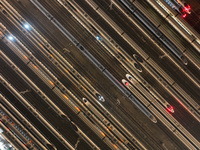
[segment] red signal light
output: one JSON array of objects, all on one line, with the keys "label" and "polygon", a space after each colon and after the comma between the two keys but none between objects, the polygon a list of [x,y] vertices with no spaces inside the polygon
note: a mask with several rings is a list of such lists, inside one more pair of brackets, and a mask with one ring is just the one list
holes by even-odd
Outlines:
[{"label": "red signal light", "polygon": [[187,13],[190,14],[191,13],[191,9],[190,5],[186,5],[182,10],[182,11]]},{"label": "red signal light", "polygon": [[174,108],[171,106],[167,108],[168,111],[172,113],[174,113]]},{"label": "red signal light", "polygon": [[191,8],[185,7],[184,6],[183,11],[188,12],[190,9]]},{"label": "red signal light", "polygon": [[182,17],[184,18],[188,15],[186,14],[182,15]]},{"label": "red signal light", "polygon": [[189,5],[188,4],[186,8],[189,10],[191,10],[191,6]]}]

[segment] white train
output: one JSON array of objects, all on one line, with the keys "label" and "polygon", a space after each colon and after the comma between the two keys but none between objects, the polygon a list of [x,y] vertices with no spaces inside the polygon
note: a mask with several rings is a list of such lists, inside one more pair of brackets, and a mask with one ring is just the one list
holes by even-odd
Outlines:
[{"label": "white train", "polygon": [[[55,87],[56,86],[60,87],[62,89],[66,90],[65,86],[64,88],[63,86],[51,72],[48,72],[48,77],[46,76],[46,72],[45,73],[42,71],[27,58],[25,57],[21,57],[24,55],[20,53],[18,53],[19,56],[36,75],[50,88],[57,94],[61,92],[60,91],[59,89]],[[51,101],[47,99],[49,98],[35,86],[34,89],[39,95],[41,97],[49,104],[51,104],[50,106],[52,107],[53,105]],[[82,132],[81,137],[85,139],[88,144],[95,149],[95,147],[98,147],[93,143],[92,145],[92,141],[81,131]],[[70,120],[67,116],[62,113],[60,113],[59,109],[54,106],[53,109],[64,119],[68,121]],[[80,110],[72,101],[73,105],[68,104],[69,107],[74,111],[80,111]],[[29,58],[33,61],[41,66],[43,66],[38,61],[33,55],[30,55]],[[63,94],[62,94],[61,98],[63,101],[63,97],[64,95],[64,100],[65,102],[67,97]],[[106,142],[108,145],[112,145],[113,148],[113,146],[109,141],[111,140],[106,140]],[[53,78],[54,81],[52,81],[49,78],[49,77]],[[55,82],[56,85],[54,85],[54,83],[52,82]],[[15,51],[17,54],[16,50]],[[96,95],[99,96],[101,95]],[[4,57],[6,57],[5,55]],[[46,70],[46,68],[44,69]],[[16,71],[18,71],[17,69]],[[78,131],[77,133],[79,133]],[[114,147],[116,147],[115,145]],[[90,142],[87,142],[88,141]]]},{"label": "white train", "polygon": [[[122,51],[122,50],[115,41],[106,34],[99,26],[99,25],[94,22],[91,17],[79,7],[77,5],[74,1],[68,1],[71,5],[81,12],[82,17],[88,21],[91,27],[89,27],[83,26],[99,41],[116,59],[128,70],[132,70],[134,65],[134,69],[135,69],[139,72],[142,72],[142,68],[141,67],[136,61],[126,54],[123,53],[123,55],[117,51]],[[152,115],[148,110],[144,108],[142,104],[141,105],[138,101],[137,102],[133,96],[130,96],[129,92],[117,81],[116,80],[109,72],[105,67],[100,64],[80,43],[77,45],[82,52],[101,70],[122,92],[147,116],[151,116]],[[101,38],[100,34],[104,35],[104,38],[111,42],[106,44],[101,42],[102,41],[107,42]],[[60,4],[68,10],[71,10],[67,8],[71,6],[66,7],[65,3],[63,3],[59,1]],[[128,64],[128,62],[132,62],[133,66]],[[112,48],[108,46],[112,45]],[[113,46],[117,48],[118,49],[113,48]],[[78,20],[81,24],[80,20]],[[74,15],[76,14],[71,13]],[[92,27],[93,29],[90,28]]]},{"label": "white train", "polygon": [[[135,96],[141,101],[142,101],[142,103],[146,108],[147,106],[147,108],[151,106],[151,105],[152,102],[153,104],[155,100],[151,101],[151,102],[150,104],[150,102],[139,93],[129,82],[124,79],[122,79],[122,83],[133,93],[134,93]],[[156,118],[155,117],[151,120],[154,122],[157,122]]]},{"label": "white train", "polygon": [[[86,114],[78,107],[65,95],[56,87],[52,90],[60,97],[58,98],[62,99],[66,103],[69,108],[70,106],[70,108],[79,118],[85,122],[96,135],[103,141],[111,148],[116,149],[117,146],[116,145],[114,146],[109,138],[105,136],[106,134],[94,125],[88,118],[91,118],[86,115],[88,114]],[[78,134],[80,133],[78,132],[77,132]]]},{"label": "white train", "polygon": [[[163,112],[161,113],[155,108],[158,108],[162,110],[162,107],[159,107],[162,105],[160,105],[154,101],[152,103],[156,106],[151,105],[147,100],[145,103],[145,107],[146,105],[150,111],[151,110],[159,119],[170,131],[178,137],[185,137],[180,139],[185,145],[190,148],[195,149],[200,146],[200,144],[185,128],[174,118],[165,111],[161,111]],[[140,98],[140,100],[144,101],[145,100],[143,96],[137,91],[136,90],[131,84],[124,79],[122,81],[126,87]]]},{"label": "white train", "polygon": [[[49,85],[49,81],[50,81],[37,67],[30,62],[27,65],[35,72],[46,85],[52,89],[53,87],[53,91],[63,99],[63,94],[60,96],[59,94],[60,90],[56,88],[54,84],[51,81]],[[39,95],[41,97],[47,101],[48,98],[48,104],[52,104],[49,106],[54,106],[53,109],[56,110],[57,114],[59,111],[59,115],[63,117],[68,119],[68,117],[62,112],[60,112],[58,107],[56,105],[56,108],[54,103],[53,105],[51,101],[40,89],[35,86],[34,86],[35,88],[34,89]],[[7,61],[11,64],[12,64],[14,65],[11,65],[12,69],[18,72],[18,74],[22,76],[24,80],[26,80],[27,81],[29,85],[34,85],[31,80],[20,71],[19,68],[16,67],[7,57],[7,56],[4,55],[4,58],[7,58]],[[81,134],[82,136],[81,137],[94,149],[99,149],[97,145],[90,140],[87,136],[88,135],[83,134],[83,132],[79,129],[79,131],[77,133],[81,132],[82,134]],[[71,108],[75,108],[74,109],[74,110],[78,110],[80,111],[78,107],[74,105],[74,107],[71,105],[70,109]],[[69,106],[71,103],[68,103]],[[65,100],[66,102],[66,99]]]},{"label": "white train", "polygon": [[35,108],[21,95],[19,93],[11,84],[7,81],[6,80],[3,76],[0,76],[0,82],[15,96],[20,102],[21,103],[38,119],[53,135],[55,135],[56,138],[67,148],[74,149],[72,145],[55,129],[40,113],[41,112],[38,112],[36,108]]},{"label": "white train", "polygon": [[48,140],[45,136],[44,138],[44,135],[37,130],[24,116],[8,101],[10,100],[7,100],[1,93],[0,95],[0,99],[1,103],[2,103],[8,107],[9,107],[11,112],[13,112],[16,116],[20,118],[19,120],[26,126],[29,130],[30,131],[39,139],[39,141],[49,149],[54,150],[52,149],[56,150],[56,147],[49,141]]},{"label": "white train", "polygon": [[153,103],[154,99],[152,96],[153,95],[166,109],[168,111],[171,113],[174,113],[174,109],[167,101],[162,98],[163,99],[160,99],[155,90],[149,85],[145,86],[146,87],[150,87],[148,88],[147,89],[150,93],[146,92],[146,89],[143,87],[139,84],[137,80],[130,75],[128,74],[126,74],[126,77],[133,85],[138,86],[138,87],[142,92],[148,99],[149,100]]},{"label": "white train", "polygon": [[[143,60],[139,55],[133,54],[133,57],[147,70],[148,70],[151,75],[159,82],[160,82],[163,87],[172,95],[176,98],[179,103],[187,108],[187,111],[191,113],[197,120],[200,120],[200,116],[199,111],[200,113],[200,107],[195,101],[195,100],[190,97],[175,81],[161,68],[156,64],[154,60],[150,58],[146,59],[144,58],[146,61]],[[147,86],[146,83],[141,83],[146,86]]]},{"label": "white train", "polygon": [[[138,140],[137,141],[135,137],[131,136],[131,134],[123,127],[125,131],[127,131],[127,133],[128,134],[124,135],[120,132],[119,131],[113,124],[114,123],[112,123],[106,118],[85,98],[83,98],[83,102],[88,109],[92,112],[93,112],[94,115],[105,125],[106,125],[109,130],[117,137],[118,137],[119,140],[124,143],[124,145],[130,149],[133,149],[137,147],[135,146],[139,147],[137,146],[144,148],[142,149],[146,149]],[[126,137],[127,135],[128,137],[128,138]]]},{"label": "white train", "polygon": [[20,148],[24,150],[29,150],[29,148],[25,146],[23,142],[18,139],[14,134],[15,133],[13,133],[5,126],[3,122],[0,121],[0,126],[2,130],[3,128],[3,133],[0,133],[5,136],[8,140],[9,138],[11,142],[15,148]]},{"label": "white train", "polygon": [[[105,101],[104,97],[93,88],[88,81],[81,76],[73,67],[73,66],[62,57],[47,41],[32,27],[29,24],[30,31],[22,30],[23,33],[26,33],[27,36],[32,38],[36,38],[44,47],[45,51],[42,51],[51,61],[53,57],[52,56],[49,52],[50,52],[60,59],[57,60],[63,60],[61,62],[65,64],[64,66],[67,67],[67,68],[71,74],[73,74],[74,75],[70,77],[74,77],[75,75],[76,80],[80,82],[84,86],[100,101],[104,102]],[[15,18],[17,18],[19,19],[14,21],[16,22],[20,21],[19,25],[23,24],[23,26],[21,27],[26,28],[24,27],[27,23],[26,20],[8,3],[5,1],[3,2],[6,8],[9,9],[11,14],[15,16]],[[42,6],[38,1],[34,1],[34,4],[38,4],[36,5],[45,12],[42,13],[45,13],[49,19],[53,22],[53,21],[57,23],[59,27],[62,27],[59,22],[52,17],[46,10],[42,8]],[[28,59],[32,60],[30,55],[32,55],[31,52],[26,50],[27,53],[30,58]],[[73,40],[75,42],[76,46],[77,44],[78,43]],[[69,36],[72,38],[73,38],[70,34]],[[56,62],[60,64],[58,61],[56,61]],[[33,57],[32,57],[33,59],[35,58]]]},{"label": "white train", "polygon": [[[26,129],[14,116],[9,112],[11,110],[7,110],[1,103],[0,105],[0,113],[4,116],[5,120],[6,123],[9,124],[10,127],[14,130],[16,131],[13,131],[18,133],[17,135],[22,138],[24,142],[31,147],[33,147],[45,149],[46,144],[48,143],[42,143],[37,139],[41,137],[37,137],[33,136],[33,134]],[[45,146],[43,146],[44,144]]]}]

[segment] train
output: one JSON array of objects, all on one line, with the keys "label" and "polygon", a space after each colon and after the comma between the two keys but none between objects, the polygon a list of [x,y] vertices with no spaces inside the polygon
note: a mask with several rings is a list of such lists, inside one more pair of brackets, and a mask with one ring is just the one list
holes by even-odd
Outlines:
[{"label": "train", "polygon": [[18,139],[24,143],[27,148],[35,150],[40,149],[45,149],[45,148],[31,133],[26,130],[26,128],[24,128],[24,126],[15,119],[13,115],[11,115],[9,111],[1,104],[0,105],[0,112],[1,122],[4,123],[5,127],[6,125],[8,129],[13,133],[15,134]]},{"label": "train", "polygon": [[31,105],[33,104],[31,104],[21,95],[19,93],[3,76],[0,76],[0,82],[15,96],[20,102],[21,103],[38,119],[44,126],[46,126],[49,131],[54,135],[55,135],[55,136],[66,148],[70,148],[73,149],[73,147],[59,132],[44,118],[36,108]]},{"label": "train", "polygon": [[129,131],[123,127],[126,132],[128,133],[125,134],[124,132],[123,134],[114,126],[112,122],[111,122],[98,111],[98,109],[93,106],[87,99],[88,98],[83,98],[82,100],[84,104],[90,111],[94,113],[94,114],[102,123],[106,125],[109,130],[122,142],[130,149],[139,148],[146,149],[138,140],[129,133]]},{"label": "train", "polygon": [[187,14],[191,14],[191,6],[186,3],[185,1],[179,0],[164,0],[170,7],[180,13],[184,19],[187,15]]},{"label": "train", "polygon": [[[74,74],[70,77],[76,77],[74,78],[78,81],[84,85],[85,85],[85,89],[89,89],[87,90],[92,93],[99,101],[103,102],[105,101],[104,97],[91,86],[89,82],[80,75],[66,59],[65,59],[48,43],[32,26],[28,24],[24,18],[8,3],[5,0],[3,3],[6,7],[7,9],[11,10],[12,15],[13,15],[19,20],[16,20],[14,21],[18,23],[18,25],[22,26],[22,27],[21,31],[27,36],[33,38],[33,37],[37,39],[42,47],[45,51],[42,51],[44,55],[46,55],[51,61],[52,59],[52,54],[60,58],[57,60],[62,60],[61,62],[57,61],[53,61],[55,65],[58,63],[65,64],[62,66],[62,70],[63,70],[63,66],[67,67],[67,68],[71,74]],[[55,18],[48,13],[47,16],[51,21],[56,23],[58,27],[62,28],[63,29],[62,26]],[[68,36],[74,44],[78,44],[78,43],[69,32],[64,32],[64,34]],[[42,5],[36,1],[35,2],[41,10],[45,12],[43,13],[47,13],[47,11],[43,9],[42,10]],[[31,60],[34,61],[34,57],[29,56],[31,55],[31,52],[27,51],[25,52],[28,56],[26,57],[30,57]],[[28,29],[24,27],[28,25],[31,30],[28,30]],[[3,8],[1,9],[5,11]],[[36,63],[39,65],[37,61]],[[25,28],[26,30],[22,29]],[[15,12],[14,14],[12,13]],[[14,36],[13,38],[15,39]],[[61,68],[61,65],[60,66]]]},{"label": "train", "polygon": [[[72,41],[82,53],[88,57],[88,59],[89,59],[110,79],[114,82],[114,84],[118,86],[118,87],[122,87],[119,89],[122,90],[126,95],[127,91],[124,88],[117,83],[116,84],[116,79],[114,79],[112,75],[110,75],[109,71],[96,60],[82,45],[74,38],[70,35],[69,35],[68,31],[65,30],[62,26],[50,13],[45,10],[42,9],[44,9],[41,5],[42,4],[38,4],[38,1],[32,1],[36,6],[39,5],[38,8],[41,9],[41,10],[48,19],[51,20],[52,23],[58,27],[60,31]],[[129,97],[130,100],[131,98],[131,101],[136,104],[136,106],[140,108],[140,105],[142,104],[136,103],[135,103],[135,99],[133,97]],[[148,110],[144,110],[144,111],[142,110],[146,108],[141,108],[141,110],[145,113],[146,113],[147,116],[150,116],[151,115],[149,111]]]},{"label": "train", "polygon": [[1,93],[0,95],[0,99],[1,103],[2,103],[11,109],[9,109],[9,110],[14,113],[25,126],[38,138],[41,143],[45,145],[48,149],[53,150],[53,149],[56,150],[58,149],[49,141],[47,141],[49,140],[37,130],[24,116],[10,103],[8,99],[6,99]]},{"label": "train", "polygon": [[[200,108],[200,107],[195,100],[184,91],[169,75],[161,68],[156,64],[154,60],[148,57],[143,59],[142,58],[142,57],[137,54],[133,54],[133,56],[143,67],[147,69],[156,80],[161,83],[162,86],[171,94],[175,97],[178,102],[186,108],[187,108],[188,112],[189,112],[198,120],[200,120],[200,114],[199,116]],[[147,87],[148,87],[146,82],[144,82],[141,83]],[[146,62],[144,61],[145,59],[146,61]],[[159,75],[158,73],[159,71]]]},{"label": "train", "polygon": [[[31,60],[27,59],[30,58],[34,63],[38,62],[36,58],[29,53],[29,54],[28,58],[23,56],[26,56],[23,53],[19,54],[21,53],[16,53],[27,65],[28,67],[42,79],[54,92],[58,94],[59,92],[60,94],[60,92],[58,88],[55,88],[55,83],[56,85],[57,86],[61,88],[60,89],[65,89],[62,85],[62,87],[59,86],[61,86],[60,82],[59,81],[58,82],[56,77],[50,79],[49,76],[53,77],[51,73],[49,72],[47,77],[44,73],[44,72],[39,69],[36,65],[29,61]],[[34,89],[38,94],[38,92],[40,93],[40,97],[44,98],[44,99],[46,102],[48,98],[44,95],[42,94],[43,92],[37,90],[37,88],[34,88]],[[73,109],[71,110],[75,110],[79,109],[78,107],[74,105],[74,107],[69,107]],[[66,116],[62,115],[63,118],[68,121],[70,119],[66,119]],[[67,96],[63,95],[61,97],[62,100],[64,96],[65,99],[64,100],[65,102],[66,97]],[[109,143],[109,140],[107,140],[107,143]],[[40,66],[43,66],[40,64],[39,62]],[[96,96],[101,96],[99,95],[98,95]],[[64,90],[65,91],[67,90]],[[49,105],[49,102],[48,103]],[[55,108],[54,109],[55,111]]]},{"label": "train", "polygon": [[[54,91],[58,88],[55,88],[55,85],[48,81],[51,81],[42,73],[41,72],[32,62],[30,62],[27,64],[33,71],[34,72],[48,85],[46,86],[48,86],[53,89],[53,90],[58,96],[58,91],[60,90]],[[57,114],[59,111],[59,116],[63,116],[61,117],[63,118],[69,122],[70,122],[70,119],[63,113],[62,112],[58,107],[55,107],[56,105],[52,103],[50,99],[40,90],[39,91],[37,87],[34,88],[36,89],[34,89],[36,93],[38,93],[40,97],[46,101],[51,107],[53,107],[54,111],[55,109]],[[74,131],[79,135],[81,135],[81,136],[94,150],[97,149],[97,150],[99,149],[97,145],[94,143],[79,129],[78,131]],[[16,67],[17,66],[11,65],[14,70],[18,72],[19,75],[23,73]],[[23,76],[23,80],[24,78],[29,84],[30,86],[32,82],[25,76]],[[75,110],[79,110],[78,107],[75,106],[74,108]],[[63,94],[61,98],[63,99]],[[4,58],[6,57],[4,54]],[[10,64],[12,64],[11,61]],[[65,96],[64,98],[66,99]],[[72,106],[71,108],[73,108]]]},{"label": "train", "polygon": [[0,126],[3,131],[1,134],[2,136],[3,134],[3,137],[7,138],[5,139],[9,139],[11,140],[7,140],[13,145],[13,147],[17,149],[20,148],[24,150],[29,150],[29,148],[24,145],[24,143],[17,138],[14,133],[13,133],[8,129],[6,125],[4,125],[4,123],[0,121]]},{"label": "train", "polygon": [[[129,96],[129,94],[127,95],[128,92],[127,91],[123,86],[119,85],[119,84],[116,80],[105,67],[100,64],[80,43],[79,42],[79,44],[77,45],[80,49],[95,65],[111,80],[125,95]],[[127,62],[131,62],[133,64],[134,70],[135,68],[138,72],[142,72],[142,69],[140,65],[133,59],[125,53],[124,52],[122,56],[122,54],[118,52],[112,52],[115,51],[111,48],[109,51],[115,58],[121,62],[123,66],[129,70],[131,70],[126,67],[127,63]],[[136,101],[133,96],[129,97],[129,99],[142,111],[148,116],[150,116],[150,112],[147,110],[142,110],[144,109],[140,103],[136,102]],[[104,43],[100,43],[105,47],[105,42],[101,36],[101,35],[95,28],[95,31],[94,30],[90,31],[91,30],[87,28],[92,35],[94,32],[97,34],[94,34],[98,41],[104,41]],[[91,27],[92,26],[94,29],[94,26],[99,26],[93,22],[92,23],[92,19],[83,11],[82,10],[80,11],[85,13],[81,14],[85,16],[83,17],[87,17],[87,21],[89,21]],[[121,49],[117,43],[115,43],[113,39],[108,36],[108,40],[116,47],[118,51],[121,50]],[[75,2],[71,2],[70,0],[70,4],[74,6],[75,6]],[[129,65],[130,69],[131,68],[133,67]],[[102,29],[101,31],[103,32]],[[99,33],[96,33],[97,32]]]},{"label": "train", "polygon": [[[184,142],[184,143],[188,148],[192,149],[196,149],[200,144],[184,127],[174,118],[165,111],[164,110],[161,114],[159,111],[155,110],[160,107],[160,109],[162,109],[159,104],[160,103],[155,103],[155,100],[151,99],[151,103],[154,103],[155,107],[152,105],[147,101],[145,101],[145,104],[148,109],[152,111],[167,128],[175,135]],[[122,79],[123,84],[131,91],[135,93],[140,99],[140,100],[144,101],[144,97],[138,92],[135,89],[129,82],[124,79]]]},{"label": "train", "polygon": [[153,94],[155,98],[165,107],[168,112],[173,113],[174,113],[174,109],[167,101],[162,98],[163,99],[158,98],[158,96],[156,92],[153,88],[150,87],[150,85],[145,86],[145,87],[149,87],[148,90],[151,94],[152,92],[152,96],[148,93],[146,92],[145,88],[142,87],[144,86],[139,85],[138,81],[131,76],[132,75],[126,74],[126,78],[132,83],[130,84],[140,87],[140,89],[144,92],[142,93],[146,93],[143,95],[148,96],[146,97],[150,100],[152,100],[152,98]]},{"label": "train", "polygon": [[[142,95],[133,88],[132,85],[129,85],[131,84],[124,79],[122,79],[122,83],[133,93],[134,93],[134,96],[135,94],[137,98],[141,101],[142,101],[143,105],[148,108],[150,106],[152,105],[145,99],[144,100],[144,96],[143,98]],[[157,123],[157,119],[152,115],[153,116],[150,116],[152,122]]]},{"label": "train", "polygon": [[176,57],[182,61],[184,65],[187,65],[188,64],[188,60],[187,59],[181,51],[166,37],[161,31],[142,14],[141,11],[140,11],[133,5],[127,0],[120,0],[122,4],[130,10],[132,14],[138,18],[154,35],[171,51]]}]

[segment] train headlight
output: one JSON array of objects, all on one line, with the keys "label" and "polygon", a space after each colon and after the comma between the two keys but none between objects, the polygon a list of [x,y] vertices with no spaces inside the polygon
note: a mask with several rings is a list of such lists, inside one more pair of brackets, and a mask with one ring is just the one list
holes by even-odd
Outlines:
[{"label": "train headlight", "polygon": [[25,29],[30,30],[31,27],[30,26],[28,23],[26,23],[23,25]]},{"label": "train headlight", "polygon": [[10,34],[7,38],[11,41],[14,41],[14,37],[11,35]]}]

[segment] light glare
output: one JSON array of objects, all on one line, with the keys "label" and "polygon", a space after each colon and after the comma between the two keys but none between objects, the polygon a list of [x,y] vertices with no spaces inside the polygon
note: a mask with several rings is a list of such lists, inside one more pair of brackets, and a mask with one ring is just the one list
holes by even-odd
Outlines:
[{"label": "light glare", "polygon": [[30,25],[26,23],[24,25],[25,30],[26,29],[30,29]]},{"label": "light glare", "polygon": [[97,40],[101,40],[101,38],[98,34],[96,37]]},{"label": "light glare", "polygon": [[10,41],[13,41],[14,39],[15,38],[11,35],[9,35],[8,38]]}]

